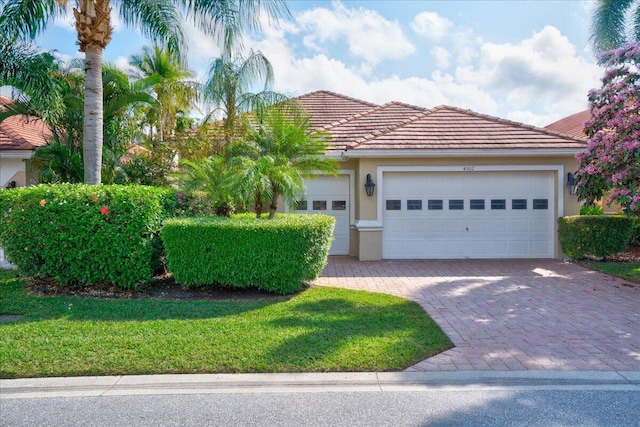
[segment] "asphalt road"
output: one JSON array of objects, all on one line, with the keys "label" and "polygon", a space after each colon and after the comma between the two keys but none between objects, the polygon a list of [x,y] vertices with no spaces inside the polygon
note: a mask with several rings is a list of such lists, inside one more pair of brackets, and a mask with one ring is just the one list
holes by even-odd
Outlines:
[{"label": "asphalt road", "polygon": [[640,386],[637,373],[627,379],[622,379],[615,374],[582,374],[551,376],[547,373],[538,377],[534,371],[532,376],[492,376],[473,374],[467,376],[417,376],[405,375],[369,377],[361,376],[324,377],[319,375],[298,377],[237,377],[247,379],[236,382],[227,377],[195,377],[188,381],[179,376],[164,379],[155,377],[135,378],[102,389],[89,385],[90,379],[53,380],[64,386],[56,387],[50,382],[42,383],[30,391],[23,380],[0,382],[0,426],[357,426],[608,426],[640,426]]}]

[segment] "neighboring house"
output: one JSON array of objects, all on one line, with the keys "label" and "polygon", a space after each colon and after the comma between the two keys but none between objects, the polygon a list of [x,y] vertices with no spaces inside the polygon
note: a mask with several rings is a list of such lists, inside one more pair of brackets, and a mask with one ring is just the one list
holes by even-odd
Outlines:
[{"label": "neighboring house", "polygon": [[[427,109],[396,102],[378,105],[326,91],[317,91],[298,98],[310,114],[312,124],[331,133],[334,142],[326,155],[338,159],[341,168],[337,177],[322,175],[307,181],[305,200],[298,204],[297,212],[324,213],[337,217],[331,254],[356,256],[361,260],[453,258],[558,258],[562,256],[557,237],[557,217],[578,214],[580,205],[575,196],[568,195],[566,176],[577,169],[575,154],[586,147],[585,139],[448,106]],[[374,186],[371,196],[367,195],[365,184],[369,175]]]},{"label": "neighboring house", "polygon": [[[7,118],[0,122],[0,189],[15,186],[20,187],[36,183],[36,177],[29,162],[36,148],[46,145],[52,134],[47,125],[40,119],[23,115],[15,115]],[[0,108],[13,102],[10,98],[0,96]]]}]

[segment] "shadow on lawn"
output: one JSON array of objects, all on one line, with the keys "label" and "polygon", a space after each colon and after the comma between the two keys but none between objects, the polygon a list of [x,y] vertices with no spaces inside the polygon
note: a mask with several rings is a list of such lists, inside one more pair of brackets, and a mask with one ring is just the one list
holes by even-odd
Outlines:
[{"label": "shadow on lawn", "polygon": [[150,298],[92,298],[84,296],[65,295],[57,296],[35,296],[28,293],[19,278],[0,275],[0,314],[9,315],[24,315],[10,324],[22,323],[64,318],[73,321],[124,321],[179,320],[209,319],[218,317],[231,316],[259,309],[289,300],[292,296],[272,295],[254,299],[198,300],[169,300]]},{"label": "shadow on lawn", "polygon": [[[409,301],[381,306],[363,306],[344,299],[335,298],[314,302],[301,303],[291,310],[291,315],[272,321],[273,325],[283,328],[301,329],[306,331],[288,341],[264,356],[275,363],[288,363],[313,369],[315,360],[323,359],[322,365],[327,367],[327,358],[336,357],[336,366],[344,364],[346,359],[353,363],[352,367],[343,370],[358,371],[376,369],[394,370],[403,369],[412,364],[452,347],[448,338],[435,322],[427,317],[425,312],[416,304]],[[415,319],[422,316],[426,317],[426,322]],[[290,348],[297,348],[298,352],[291,352]],[[372,338],[367,342],[360,340]],[[388,357],[380,357],[385,353]]]}]

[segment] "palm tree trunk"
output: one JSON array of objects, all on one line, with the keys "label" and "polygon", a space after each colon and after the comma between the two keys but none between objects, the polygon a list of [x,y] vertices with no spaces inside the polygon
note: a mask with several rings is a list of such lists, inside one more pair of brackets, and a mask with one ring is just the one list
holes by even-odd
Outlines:
[{"label": "palm tree trunk", "polygon": [[257,190],[254,206],[255,213],[257,218],[260,218],[262,213],[263,206],[261,192]]},{"label": "palm tree trunk", "polygon": [[84,108],[83,141],[84,181],[87,184],[97,185],[101,184],[102,148],[103,146],[103,97],[102,74],[102,48],[98,46],[92,46],[85,51],[86,72]]},{"label": "palm tree trunk", "polygon": [[269,219],[273,219],[275,216],[277,210],[277,206],[278,192],[274,191],[273,190],[272,198],[270,206]]}]

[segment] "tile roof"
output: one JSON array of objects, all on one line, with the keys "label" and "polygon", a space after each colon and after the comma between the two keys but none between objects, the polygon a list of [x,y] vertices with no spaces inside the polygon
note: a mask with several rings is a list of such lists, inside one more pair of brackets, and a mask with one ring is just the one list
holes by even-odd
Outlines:
[{"label": "tile roof", "polygon": [[396,128],[406,122],[417,117],[427,111],[423,108],[397,102],[393,102],[380,106],[376,107],[362,113],[357,114],[326,126],[322,129],[329,131],[333,138],[333,150],[343,150],[356,145],[358,141],[373,137],[389,130]]},{"label": "tile roof", "polygon": [[584,141],[574,137],[532,126],[449,106],[440,106],[431,110],[427,110],[394,128],[358,140],[349,148],[355,150],[371,150],[418,149],[422,150],[479,149],[536,149],[555,148],[580,149],[585,147]]},{"label": "tile roof", "polygon": [[584,131],[584,124],[591,118],[591,114],[589,110],[585,110],[569,116],[548,125],[544,127],[546,129],[558,132],[575,136],[581,138],[586,138]]},{"label": "tile roof", "polygon": [[572,149],[579,150],[585,148],[585,138],[579,136],[524,124],[449,106],[440,106],[432,109],[428,109],[398,102],[391,102],[381,106],[327,91],[316,91],[297,98],[311,115],[311,121],[314,126],[330,132],[333,137],[332,151],[397,150],[443,150],[472,149],[487,150],[510,149]]},{"label": "tile roof", "polygon": [[[0,122],[0,150],[33,150],[38,147],[46,145],[48,139],[52,134],[49,128],[43,121],[38,118],[22,115],[15,115],[7,118]],[[0,96],[0,107],[8,105],[13,101],[9,98]]]},{"label": "tile roof", "polygon": [[321,128],[335,122],[369,110],[378,106],[378,105],[339,94],[329,91],[321,90],[307,94],[296,98],[304,107],[311,116],[311,123],[314,128]]}]

